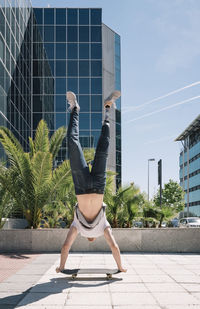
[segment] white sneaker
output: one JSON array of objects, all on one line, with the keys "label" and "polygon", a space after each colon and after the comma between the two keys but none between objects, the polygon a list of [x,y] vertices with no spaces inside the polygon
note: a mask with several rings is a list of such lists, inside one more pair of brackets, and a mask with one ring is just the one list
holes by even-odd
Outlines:
[{"label": "white sneaker", "polygon": [[113,103],[114,107],[115,107],[115,101],[121,96],[121,92],[116,90],[117,91],[112,92],[108,98],[104,101],[104,107],[111,107]]},{"label": "white sneaker", "polygon": [[77,101],[76,96],[73,92],[69,91],[66,93],[66,97],[69,105],[70,105],[69,110],[72,111],[74,107],[77,107],[78,112],[80,109],[80,107]]}]

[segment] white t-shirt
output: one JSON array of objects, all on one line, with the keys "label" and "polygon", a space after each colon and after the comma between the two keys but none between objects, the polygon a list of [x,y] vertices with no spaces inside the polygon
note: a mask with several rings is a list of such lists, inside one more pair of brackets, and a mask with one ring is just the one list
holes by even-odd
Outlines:
[{"label": "white t-shirt", "polygon": [[92,229],[88,229],[83,226],[82,225],[77,218],[76,213],[75,211],[74,215],[74,219],[71,225],[72,226],[74,226],[81,235],[82,236],[88,238],[96,238],[101,236],[104,235],[104,230],[108,227],[110,227],[110,225],[106,218],[105,211],[104,213],[98,224],[93,228]]}]

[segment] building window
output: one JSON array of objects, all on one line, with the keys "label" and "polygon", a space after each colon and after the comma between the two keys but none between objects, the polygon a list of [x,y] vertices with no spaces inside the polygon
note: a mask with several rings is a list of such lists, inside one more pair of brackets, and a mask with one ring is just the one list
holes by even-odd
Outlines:
[{"label": "building window", "polygon": [[80,43],[79,46],[79,58],[82,59],[89,59],[89,44]]},{"label": "building window", "polygon": [[89,95],[79,95],[79,101],[80,107],[82,112],[88,112],[90,108],[90,99]]},{"label": "building window", "polygon": [[60,77],[65,76],[66,76],[66,61],[62,60],[58,60],[57,62],[56,60],[56,76],[62,76]]},{"label": "building window", "polygon": [[99,26],[91,26],[91,41],[94,42],[101,42],[101,27]]},{"label": "building window", "polygon": [[37,24],[43,24],[43,9],[38,8],[34,8],[35,17],[36,17]]},{"label": "building window", "polygon": [[47,42],[54,42],[54,27],[52,26],[45,26],[44,29],[44,41]]},{"label": "building window", "polygon": [[91,116],[91,129],[99,129],[102,125],[102,113],[92,113]]},{"label": "building window", "polygon": [[77,94],[78,92],[78,79],[76,78],[68,78],[67,81],[67,90],[70,91],[71,91]]},{"label": "building window", "polygon": [[79,42],[89,42],[89,27],[87,26],[80,26],[79,29]]},{"label": "building window", "polygon": [[49,9],[45,9],[44,12],[44,23],[47,24],[54,24],[54,9],[50,8]]},{"label": "building window", "polygon": [[102,62],[100,61],[92,61],[91,64],[91,76],[102,76]]},{"label": "building window", "polygon": [[70,59],[77,59],[78,55],[78,46],[75,42],[75,45],[74,43],[71,43],[67,44],[67,58]]},{"label": "building window", "polygon": [[82,94],[88,94],[90,93],[89,88],[89,78],[79,78],[79,93]]},{"label": "building window", "polygon": [[56,59],[66,59],[66,44],[62,43],[57,43],[56,46]]},{"label": "building window", "polygon": [[56,42],[66,42],[66,27],[64,26],[56,26]]},{"label": "building window", "polygon": [[69,60],[67,63],[67,75],[70,76],[78,76],[78,62],[76,61]]},{"label": "building window", "polygon": [[65,25],[66,23],[66,11],[65,9],[61,9],[57,8],[56,11],[56,24],[61,24]]},{"label": "building window", "polygon": [[77,9],[68,9],[67,12],[67,23],[70,25],[76,25],[77,23],[77,19],[78,21],[77,17],[78,17],[77,13]]},{"label": "building window", "polygon": [[95,43],[91,44],[91,58],[94,59],[101,59],[102,57],[102,45],[99,43]]},{"label": "building window", "polygon": [[94,25],[101,24],[101,13],[102,13],[101,9],[91,9],[91,24]]},{"label": "building window", "polygon": [[58,96],[59,95],[55,96],[56,106],[56,112],[65,112],[66,110],[66,97],[62,95]]},{"label": "building window", "polygon": [[78,38],[77,26],[68,26],[67,31],[67,41],[70,42],[77,42]]},{"label": "building window", "polygon": [[89,61],[79,61],[79,75],[82,76],[89,76]]},{"label": "building window", "polygon": [[90,115],[87,113],[80,113],[80,125],[79,123],[80,130],[89,130],[90,128],[89,124],[90,122]]},{"label": "building window", "polygon": [[98,112],[102,111],[102,96],[100,95],[92,95],[91,98],[91,111],[95,112],[96,111],[100,111]]},{"label": "building window", "polygon": [[79,9],[79,24],[82,25],[89,25],[89,9]]},{"label": "building window", "polygon": [[101,94],[102,92],[102,79],[100,78],[92,78],[91,81],[91,93],[94,94]]},{"label": "building window", "polygon": [[56,113],[56,129],[57,129],[62,126],[65,126],[66,128],[66,114],[64,113]]},{"label": "building window", "polygon": [[48,59],[54,59],[54,44],[52,43],[46,43],[44,44],[45,48],[45,49]]}]

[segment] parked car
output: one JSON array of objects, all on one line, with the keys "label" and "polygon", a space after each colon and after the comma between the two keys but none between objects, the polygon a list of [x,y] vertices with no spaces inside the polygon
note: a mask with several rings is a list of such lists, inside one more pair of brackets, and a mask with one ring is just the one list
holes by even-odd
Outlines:
[{"label": "parked car", "polygon": [[179,227],[179,219],[177,218],[172,219],[169,223],[169,227]]},{"label": "parked car", "polygon": [[167,226],[167,222],[163,221],[161,224],[162,229],[163,228],[166,228]]},{"label": "parked car", "polygon": [[140,221],[133,221],[132,227],[135,228],[142,228],[143,227],[143,223]]},{"label": "parked car", "polygon": [[179,226],[180,228],[185,227],[200,227],[200,218],[198,217],[186,217],[188,218],[183,218],[179,220]]}]

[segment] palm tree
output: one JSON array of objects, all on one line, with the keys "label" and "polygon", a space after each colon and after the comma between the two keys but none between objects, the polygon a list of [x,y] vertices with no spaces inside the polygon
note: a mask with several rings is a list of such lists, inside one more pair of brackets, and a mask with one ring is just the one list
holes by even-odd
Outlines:
[{"label": "palm tree", "polygon": [[17,207],[22,208],[23,213],[29,224],[29,227],[36,228],[39,226],[43,207],[47,204],[54,200],[56,195],[67,185],[70,174],[70,170],[69,161],[66,160],[55,169],[53,167],[53,163],[61,146],[62,142],[66,135],[66,130],[63,126],[56,131],[49,140],[49,131],[45,121],[41,120],[38,125],[36,132],[35,139],[29,138],[29,144],[30,152],[28,153],[24,152],[22,147],[11,131],[4,127],[0,127],[0,141],[3,146],[8,158],[9,167],[6,168],[2,165],[0,165],[0,183],[5,191],[9,192]]},{"label": "palm tree", "polygon": [[111,226],[115,228],[123,225],[124,223],[124,213],[123,215],[124,208],[126,204],[126,200],[125,196],[130,187],[124,187],[126,188],[119,187],[119,188],[116,193],[110,194],[109,194],[105,197],[105,201],[108,207],[107,210],[107,214],[108,220],[111,224]]},{"label": "palm tree", "polygon": [[7,218],[10,213],[11,213],[12,209],[12,205],[13,205],[11,197],[9,193],[9,192],[4,190],[1,184],[0,185],[0,229],[2,228],[5,223],[6,222],[1,219],[6,218]]},{"label": "palm tree", "polygon": [[125,202],[127,213],[127,226],[128,228],[132,227],[133,220],[138,214],[139,208],[139,204],[142,198],[140,193],[140,189],[132,183],[131,184],[129,187],[129,190],[126,191],[124,195]]}]

